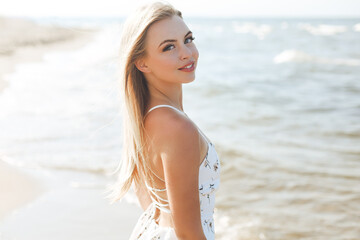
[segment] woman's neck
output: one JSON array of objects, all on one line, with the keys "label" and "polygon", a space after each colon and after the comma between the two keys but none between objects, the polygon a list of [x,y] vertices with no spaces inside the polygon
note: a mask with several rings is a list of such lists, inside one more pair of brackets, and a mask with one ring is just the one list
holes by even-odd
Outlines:
[{"label": "woman's neck", "polygon": [[155,105],[163,104],[167,104],[177,108],[183,111],[182,96],[182,84],[170,84],[158,86],[154,86],[150,84],[147,86],[149,87],[150,99],[150,106]]}]

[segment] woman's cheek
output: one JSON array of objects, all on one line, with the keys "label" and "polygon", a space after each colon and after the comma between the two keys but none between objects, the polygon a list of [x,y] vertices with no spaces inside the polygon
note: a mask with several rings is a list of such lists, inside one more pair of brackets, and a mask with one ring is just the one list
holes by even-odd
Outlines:
[{"label": "woman's cheek", "polygon": [[193,48],[192,52],[193,50],[193,56],[195,59],[196,61],[199,57],[199,52],[194,44]]},{"label": "woman's cheek", "polygon": [[173,70],[178,68],[179,66],[178,67],[178,62],[176,61],[172,58],[166,58],[162,59],[161,63],[159,63],[163,68],[161,69],[167,69],[164,71],[173,71]]},{"label": "woman's cheek", "polygon": [[176,70],[177,70],[179,66],[178,67],[178,62],[170,58],[160,58],[153,62],[153,68],[155,75],[159,76],[158,77],[163,79],[172,78],[171,74],[173,74],[175,69]]},{"label": "woman's cheek", "polygon": [[153,71],[154,69],[156,73],[157,72],[158,72],[165,68],[167,68],[167,64],[166,59],[165,59],[161,57],[157,58],[152,59],[151,63]]}]

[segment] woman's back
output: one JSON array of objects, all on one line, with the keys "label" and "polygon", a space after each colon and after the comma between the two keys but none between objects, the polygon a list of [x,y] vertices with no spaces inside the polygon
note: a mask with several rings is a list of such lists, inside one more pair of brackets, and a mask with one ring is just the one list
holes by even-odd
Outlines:
[{"label": "woman's back", "polygon": [[[220,162],[213,144],[207,138],[186,115],[186,114],[176,108],[169,105],[159,105],[150,109],[148,113],[157,108],[163,107],[175,109],[175,111],[169,109],[157,114],[163,116],[162,113],[170,114],[168,117],[173,120],[179,117],[178,121],[187,121],[196,128],[198,134],[202,135],[202,139],[206,142],[205,152],[200,159],[202,161],[193,163],[190,168],[194,168],[197,172],[197,183],[196,190],[198,193],[199,199],[201,224],[205,235],[207,239],[214,239],[214,227],[213,216],[215,200],[215,194],[220,182]],[[132,234],[132,239],[151,239],[156,236],[156,239],[176,239],[175,231],[173,227],[169,227],[168,223],[162,224],[160,217],[160,222],[156,222],[156,218],[160,210],[161,212],[160,216],[165,216],[164,219],[168,219],[175,213],[170,210],[171,206],[170,200],[168,194],[166,187],[172,188],[179,188],[179,185],[186,184],[187,179],[186,175],[179,176],[177,183],[173,185],[165,182],[164,174],[158,164],[162,164],[161,159],[160,162],[153,162],[152,166],[157,165],[157,168],[151,169],[156,179],[153,183],[149,182],[145,183],[151,197],[152,202],[140,218]],[[166,131],[166,123],[162,131]],[[156,124],[161,126],[161,122],[156,122]],[[155,117],[154,121],[159,119]],[[180,118],[185,116],[185,119]],[[179,130],[184,132],[184,129]],[[183,127],[188,125],[184,124]],[[166,160],[164,164],[166,165]]]}]

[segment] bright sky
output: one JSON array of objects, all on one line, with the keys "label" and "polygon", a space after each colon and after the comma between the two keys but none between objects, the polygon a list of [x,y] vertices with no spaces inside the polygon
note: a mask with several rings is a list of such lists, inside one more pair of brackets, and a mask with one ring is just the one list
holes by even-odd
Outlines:
[{"label": "bright sky", "polygon": [[[177,8],[182,11],[184,16],[188,16],[237,17],[292,17],[360,17],[360,0],[215,0],[167,0]],[[147,0],[61,0],[56,1],[46,0],[11,0],[2,2],[0,10],[0,15],[11,16],[28,16],[32,17],[53,16],[79,17],[84,16],[126,16],[138,5],[145,2],[150,2]]]}]

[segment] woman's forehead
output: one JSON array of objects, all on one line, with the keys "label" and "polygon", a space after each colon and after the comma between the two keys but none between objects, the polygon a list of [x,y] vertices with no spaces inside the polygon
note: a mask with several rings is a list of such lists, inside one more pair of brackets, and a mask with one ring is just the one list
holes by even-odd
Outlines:
[{"label": "woman's forehead", "polygon": [[153,46],[158,47],[161,42],[168,39],[179,39],[184,38],[184,37],[189,31],[189,29],[183,20],[178,16],[172,16],[174,17],[167,18],[162,20],[155,23],[149,28],[147,36],[147,41]]}]

